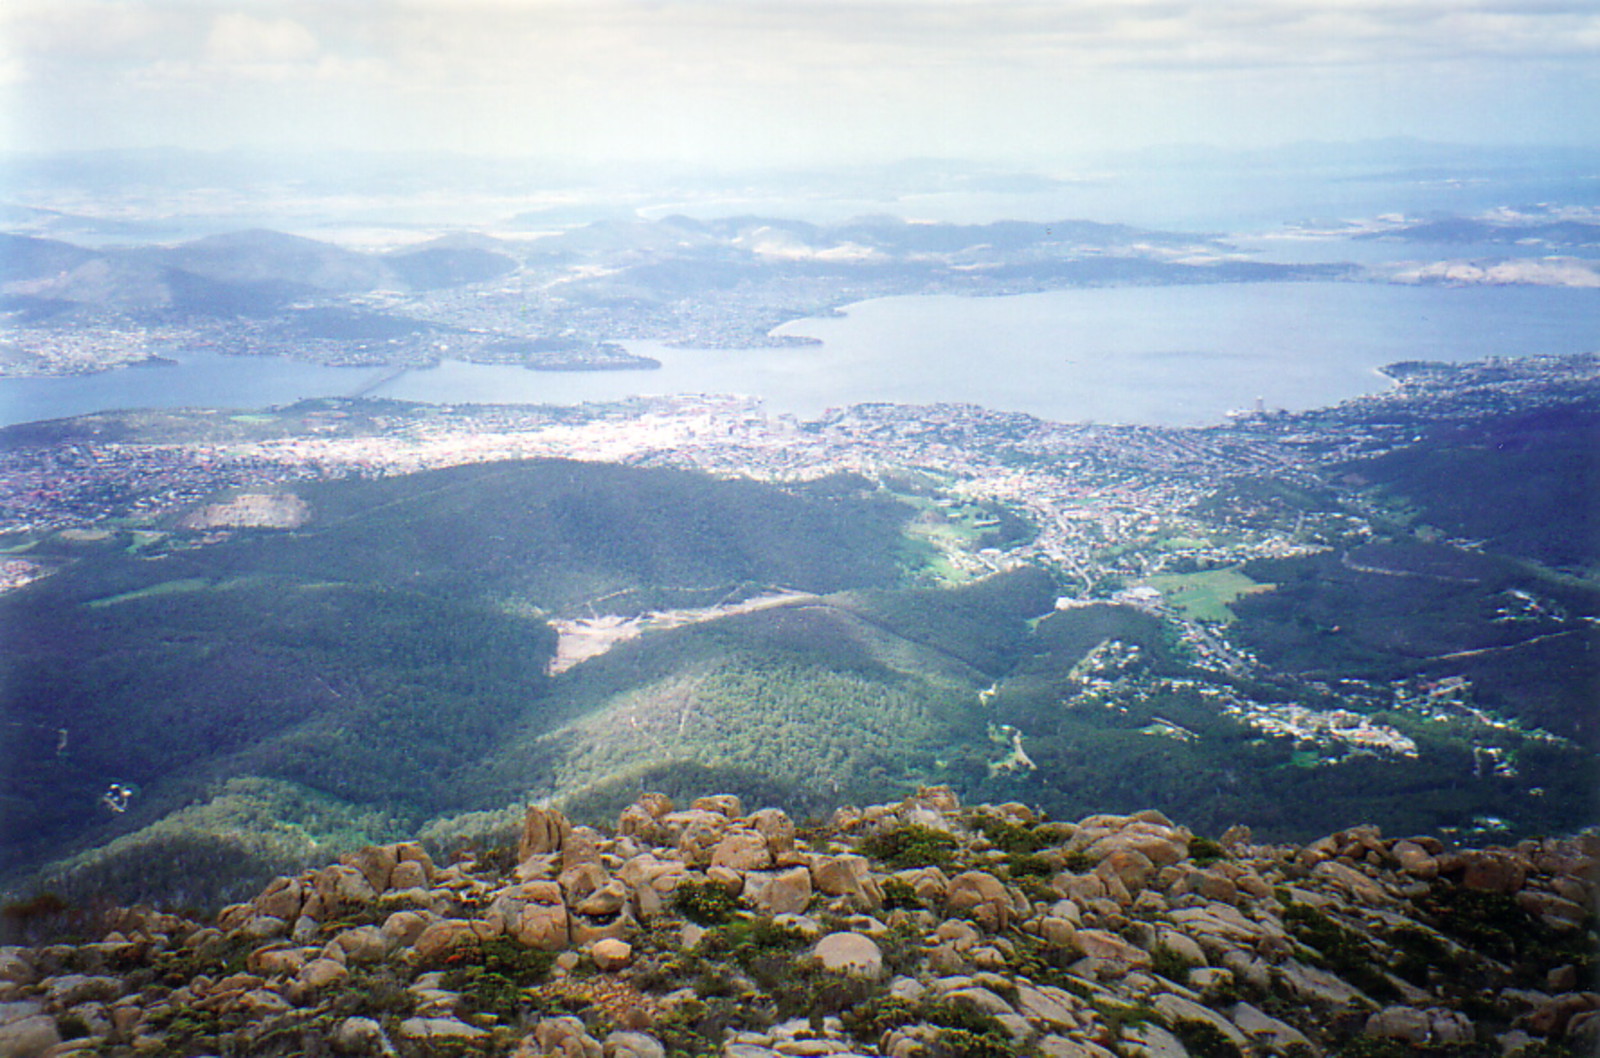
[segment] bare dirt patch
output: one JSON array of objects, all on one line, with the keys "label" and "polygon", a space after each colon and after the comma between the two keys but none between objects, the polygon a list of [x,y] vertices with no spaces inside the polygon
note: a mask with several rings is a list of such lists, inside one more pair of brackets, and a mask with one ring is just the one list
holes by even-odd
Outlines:
[{"label": "bare dirt patch", "polygon": [[559,636],[556,654],[548,665],[549,675],[558,675],[580,663],[603,654],[618,644],[637,637],[646,632],[673,628],[776,607],[816,601],[817,596],[800,592],[782,592],[758,596],[738,603],[711,607],[654,612],[631,618],[609,615],[583,619],[551,621]]},{"label": "bare dirt patch", "polygon": [[209,504],[185,516],[180,524],[187,529],[243,528],[298,528],[310,518],[310,507],[302,498],[291,492],[243,493],[223,502]]}]

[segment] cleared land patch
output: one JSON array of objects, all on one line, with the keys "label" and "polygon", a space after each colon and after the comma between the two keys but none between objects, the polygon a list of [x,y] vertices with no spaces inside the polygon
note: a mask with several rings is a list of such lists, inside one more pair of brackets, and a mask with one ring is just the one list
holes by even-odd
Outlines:
[{"label": "cleared land patch", "polygon": [[1169,574],[1150,577],[1142,583],[1161,592],[1167,603],[1181,612],[1188,619],[1228,624],[1237,618],[1229,606],[1243,595],[1273,590],[1274,585],[1258,583],[1235,568],[1186,574]]}]

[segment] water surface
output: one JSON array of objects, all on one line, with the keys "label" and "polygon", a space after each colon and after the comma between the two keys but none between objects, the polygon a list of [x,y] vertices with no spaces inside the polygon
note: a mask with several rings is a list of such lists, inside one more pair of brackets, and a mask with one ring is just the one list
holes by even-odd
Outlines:
[{"label": "water surface", "polygon": [[884,298],[849,306],[840,316],[793,321],[777,333],[818,338],[822,344],[772,349],[692,350],[646,341],[625,342],[630,351],[662,361],[656,371],[536,372],[516,367],[449,362],[387,378],[388,368],[336,368],[276,359],[189,354],[177,364],[61,378],[0,379],[0,422],[11,423],[115,408],[200,406],[246,408],[288,403],[300,398],[359,394],[444,403],[576,403],[679,393],[728,393],[761,397],[771,411],[813,416],[827,408],[866,402],[966,402],[1058,420],[1184,425],[1218,422],[1228,411],[1255,405],[1301,410],[1377,391],[1387,385],[1375,369],[1404,358],[1449,361],[1600,350],[1600,291],[1533,287],[1414,287],[1378,284],[1318,282],[1078,289],[1005,297],[915,296]]}]

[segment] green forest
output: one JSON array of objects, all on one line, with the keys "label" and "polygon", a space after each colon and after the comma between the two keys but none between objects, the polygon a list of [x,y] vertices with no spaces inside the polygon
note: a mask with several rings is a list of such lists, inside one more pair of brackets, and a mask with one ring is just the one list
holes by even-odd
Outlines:
[{"label": "green forest", "polygon": [[[65,563],[59,573],[0,598],[0,624],[12,632],[0,676],[7,727],[0,797],[7,888],[215,904],[277,873],[370,841],[423,833],[438,851],[505,840],[528,799],[555,800],[579,820],[606,821],[645,789],[682,797],[728,791],[811,818],[842,804],[893,800],[920,783],[951,782],[966,799],[1025,802],[1057,818],[1156,807],[1206,833],[1244,821],[1265,838],[1303,839],[1366,820],[1393,832],[1469,832],[1490,820],[1515,832],[1562,832],[1592,816],[1584,673],[1593,671],[1593,589],[1530,561],[1426,543],[1405,532],[1343,551],[1249,563],[1243,575],[1277,589],[1234,598],[1231,627],[1267,664],[1249,679],[1201,665],[1171,619],[1110,601],[1057,610],[1055,574],[1029,565],[956,586],[937,586],[912,523],[924,509],[864,477],[842,475],[784,488],[687,472],[550,460],[461,467],[391,478],[295,484],[311,515],[299,528],[238,530],[204,544],[174,516],[158,533],[123,530],[40,545]],[[1264,703],[1357,709],[1414,740],[1415,757],[1337,752],[1261,733],[1218,707],[1219,694]],[[781,605],[644,633],[552,677],[560,620],[739,602],[778,589],[796,593]],[[1469,674],[1480,698],[1524,725],[1488,732],[1392,709],[1383,681]],[[1096,677],[1084,663],[1107,650],[1121,661]],[[1480,741],[1515,769],[1486,767]]]}]

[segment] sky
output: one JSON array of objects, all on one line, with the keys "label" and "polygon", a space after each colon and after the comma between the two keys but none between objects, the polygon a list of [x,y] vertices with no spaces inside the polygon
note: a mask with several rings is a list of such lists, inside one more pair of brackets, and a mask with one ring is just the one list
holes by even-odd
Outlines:
[{"label": "sky", "polygon": [[142,147],[415,150],[595,160],[673,161],[726,167],[881,162],[910,156],[1034,164],[1163,143],[1251,146],[1406,137],[1442,142],[1600,145],[1600,2],[1589,0],[577,0],[0,0],[0,149],[36,151]]}]

